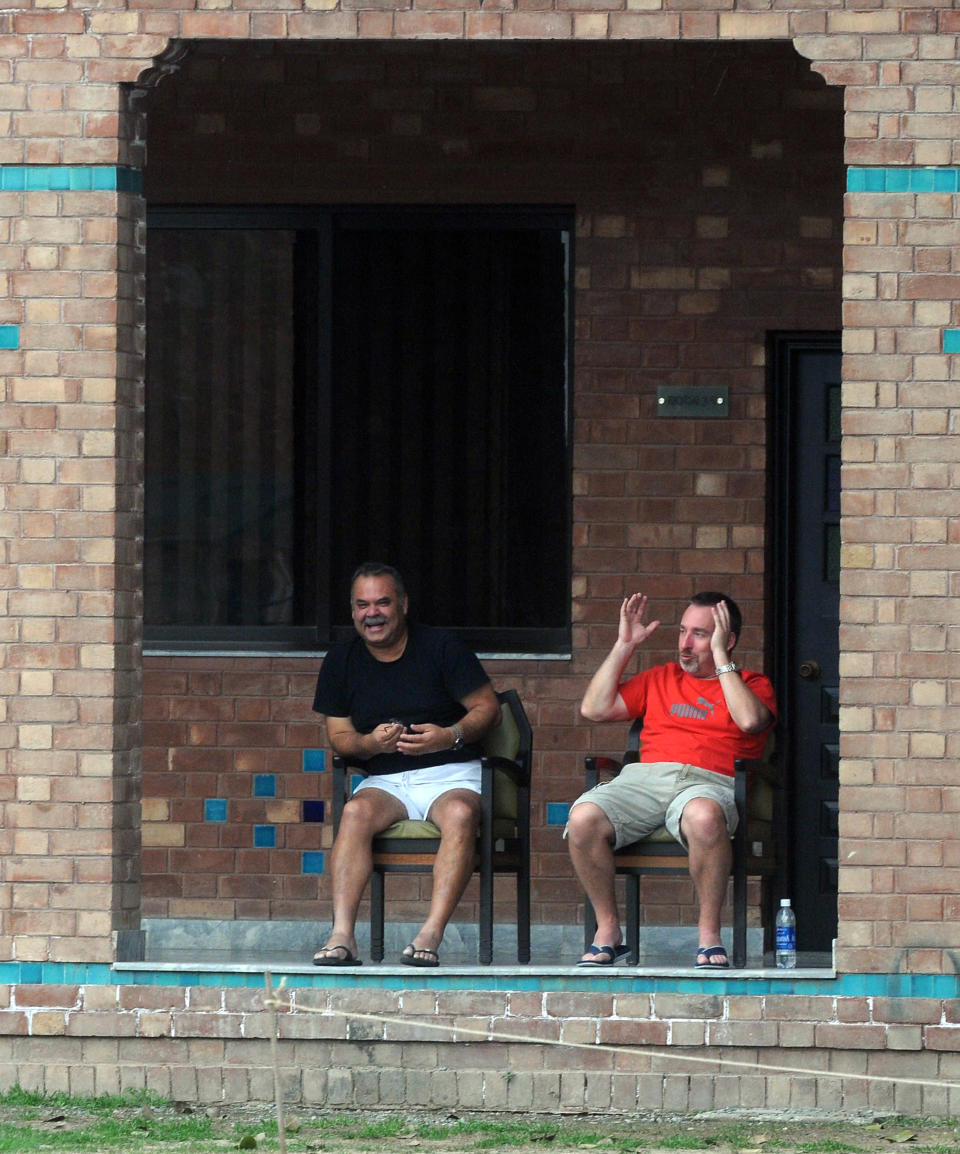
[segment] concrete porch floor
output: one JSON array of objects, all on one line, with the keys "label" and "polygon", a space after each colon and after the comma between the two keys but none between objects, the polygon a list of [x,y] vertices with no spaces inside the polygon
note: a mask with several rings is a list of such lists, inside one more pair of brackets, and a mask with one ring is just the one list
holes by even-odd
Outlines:
[{"label": "concrete porch floor", "polygon": [[[517,963],[515,928],[499,924],[495,931],[493,964],[481,966],[477,961],[477,926],[450,924],[440,954],[440,966],[435,969],[414,968],[399,963],[400,952],[417,932],[418,925],[387,924],[384,961],[378,963],[370,961],[368,925],[359,923],[357,929],[362,967],[313,967],[312,953],[325,941],[329,925],[300,922],[214,921],[149,919],[144,921],[145,960],[121,963],[118,968],[145,971],[172,972],[183,968],[198,972],[254,973],[269,970],[277,974],[358,975],[387,978],[440,975],[494,979],[572,976],[634,979],[640,976],[703,979],[709,976],[694,968],[697,940],[695,927],[645,927],[641,934],[640,964],[582,968],[576,964],[583,951],[582,926],[533,926],[530,964]],[[717,971],[717,976],[743,978],[832,977],[832,958],[826,954],[800,954],[796,971],[777,970],[771,955],[762,956],[762,932],[758,928],[748,934],[748,967]],[[727,928],[723,937],[729,945],[732,932]]]}]

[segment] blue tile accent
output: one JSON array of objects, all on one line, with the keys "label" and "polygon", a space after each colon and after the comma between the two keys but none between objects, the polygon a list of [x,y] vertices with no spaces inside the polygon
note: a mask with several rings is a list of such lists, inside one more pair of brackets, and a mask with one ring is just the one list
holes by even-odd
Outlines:
[{"label": "blue tile accent", "polygon": [[568,819],[570,807],[570,803],[552,802],[546,803],[546,822],[548,826],[565,826]]},{"label": "blue tile accent", "polygon": [[[429,988],[448,990],[549,990],[630,993],[711,993],[754,996],[770,994],[839,997],[960,998],[960,974],[846,974],[838,976],[808,977],[766,974],[762,977],[738,978],[732,975],[703,977],[694,974],[684,977],[632,974],[629,968],[618,968],[616,975],[578,973],[571,965],[571,972],[526,975],[468,972],[460,974],[440,971],[418,975],[418,982]],[[264,972],[248,966],[240,970],[229,967],[151,968],[149,964],[28,962],[0,961],[0,984],[195,986],[264,988]],[[407,978],[381,974],[376,966],[349,975],[292,964],[289,969],[282,964],[271,967],[275,980],[280,972],[287,987],[328,988],[404,988]],[[304,858],[323,858],[322,852],[310,852]]]},{"label": "blue tile accent", "polygon": [[255,774],[253,780],[253,797],[258,798],[276,798],[276,775],[272,774]]},{"label": "blue tile accent", "polygon": [[204,803],[204,820],[210,822],[225,822],[227,819],[227,799],[207,798]]},{"label": "blue tile accent", "polygon": [[302,822],[308,822],[321,823],[325,821],[325,803],[323,800],[311,799],[306,799],[303,803]]},{"label": "blue tile accent", "polygon": [[955,193],[960,192],[960,168],[956,167],[850,167],[847,171],[847,192],[906,192],[921,193],[934,192]]},{"label": "blue tile accent", "polygon": [[323,772],[326,768],[326,751],[323,749],[304,749],[302,755],[302,768],[304,772]]},{"label": "blue tile accent", "polygon": [[365,779],[363,774],[357,773],[351,775],[349,781],[349,791],[351,795],[356,789],[359,784]]},{"label": "blue tile accent", "polygon": [[302,855],[302,861],[301,872],[304,874],[322,874],[324,871],[324,861],[325,855],[323,851],[305,851]]},{"label": "blue tile accent", "polygon": [[255,848],[276,848],[276,827],[273,825],[255,825],[253,831],[253,844]]},{"label": "blue tile accent", "polygon": [[960,329],[946,329],[943,334],[943,351],[946,353],[960,353]]},{"label": "blue tile accent", "polygon": [[116,191],[142,194],[143,186],[142,174],[139,170],[121,166],[45,166],[7,165],[0,167],[0,191]]},{"label": "blue tile accent", "polygon": [[19,348],[19,326],[6,324],[0,326],[0,349],[15,349]]}]

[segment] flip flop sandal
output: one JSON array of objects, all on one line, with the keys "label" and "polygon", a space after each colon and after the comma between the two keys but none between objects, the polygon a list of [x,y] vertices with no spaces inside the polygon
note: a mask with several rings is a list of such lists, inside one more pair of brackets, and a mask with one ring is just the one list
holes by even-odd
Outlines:
[{"label": "flip flop sandal", "polygon": [[[723,969],[730,968],[729,959],[725,947],[721,945],[698,948],[695,966],[699,969]],[[711,959],[723,957],[723,961],[715,961]]]},{"label": "flip flop sandal", "polygon": [[624,944],[614,945],[591,945],[587,952],[593,955],[590,959],[582,959],[576,964],[581,967],[604,967],[613,965],[616,961],[629,953],[629,947]]},{"label": "flip flop sandal", "polygon": [[[439,964],[439,956],[437,951],[428,948],[416,947],[412,942],[406,947],[411,953],[402,952],[400,960],[402,964],[422,968],[436,968]],[[429,955],[426,957],[418,957],[418,955]]]},{"label": "flip flop sandal", "polygon": [[[313,965],[321,967],[337,967],[362,965],[361,959],[352,953],[349,948],[344,945],[335,945],[321,948],[313,957]],[[342,955],[338,955],[335,951],[342,951]]]}]

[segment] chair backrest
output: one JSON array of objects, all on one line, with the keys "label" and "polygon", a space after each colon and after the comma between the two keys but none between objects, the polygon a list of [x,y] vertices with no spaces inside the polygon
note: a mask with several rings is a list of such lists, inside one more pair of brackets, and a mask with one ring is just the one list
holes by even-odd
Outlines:
[{"label": "chair backrest", "polygon": [[[529,775],[532,740],[532,731],[516,689],[510,689],[496,693],[501,705],[501,719],[499,724],[487,733],[483,741],[484,753],[488,756],[505,758],[516,763]],[[495,770],[494,818],[516,819],[518,813],[517,796],[517,784],[509,775],[501,770]]]},{"label": "chair backrest", "polygon": [[638,761],[641,747],[641,733],[643,726],[643,716],[635,718],[629,730],[627,740],[627,746],[623,758],[623,764],[627,764]]}]

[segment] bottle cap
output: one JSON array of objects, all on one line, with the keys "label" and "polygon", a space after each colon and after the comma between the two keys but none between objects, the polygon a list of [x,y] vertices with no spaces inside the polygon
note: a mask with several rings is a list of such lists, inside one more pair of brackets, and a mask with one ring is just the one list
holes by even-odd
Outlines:
[{"label": "bottle cap", "polygon": [[787,898],[783,898],[779,901],[782,908],[786,907],[790,907],[791,899]]}]

